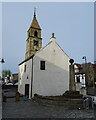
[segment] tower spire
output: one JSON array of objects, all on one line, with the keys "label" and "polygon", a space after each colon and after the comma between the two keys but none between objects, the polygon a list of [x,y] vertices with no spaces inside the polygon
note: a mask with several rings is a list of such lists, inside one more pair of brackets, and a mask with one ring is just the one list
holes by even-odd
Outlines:
[{"label": "tower spire", "polygon": [[38,29],[40,29],[41,31],[41,29],[36,18],[36,7],[34,7],[34,14],[32,22],[30,26],[31,27]]},{"label": "tower spire", "polygon": [[34,17],[36,17],[36,7],[34,7]]},{"label": "tower spire", "polygon": [[37,20],[36,15],[36,9],[34,6],[33,15],[33,19],[31,24],[27,32],[28,32],[28,37],[26,41],[26,52],[25,57],[26,59],[30,57],[36,53],[36,52],[42,48],[42,42],[41,33],[41,29]]}]

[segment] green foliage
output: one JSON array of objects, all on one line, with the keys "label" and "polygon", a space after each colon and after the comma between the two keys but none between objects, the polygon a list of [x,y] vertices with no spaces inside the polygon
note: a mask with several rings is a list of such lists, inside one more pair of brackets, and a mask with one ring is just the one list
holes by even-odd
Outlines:
[{"label": "green foliage", "polygon": [[4,78],[8,76],[6,75],[11,75],[11,71],[9,70],[2,70],[2,77]]}]

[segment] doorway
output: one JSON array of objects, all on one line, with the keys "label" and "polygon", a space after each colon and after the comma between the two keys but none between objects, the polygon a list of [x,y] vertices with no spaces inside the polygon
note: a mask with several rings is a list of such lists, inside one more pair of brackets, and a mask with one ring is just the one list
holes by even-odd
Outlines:
[{"label": "doorway", "polygon": [[26,95],[29,99],[29,84],[25,84],[25,97]]}]

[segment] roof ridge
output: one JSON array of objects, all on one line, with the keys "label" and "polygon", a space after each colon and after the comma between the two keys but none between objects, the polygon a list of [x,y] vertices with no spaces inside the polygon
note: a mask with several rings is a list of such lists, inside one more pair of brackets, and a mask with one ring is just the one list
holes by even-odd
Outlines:
[{"label": "roof ridge", "polygon": [[55,40],[56,43],[63,52],[70,58],[66,53],[56,41]]}]

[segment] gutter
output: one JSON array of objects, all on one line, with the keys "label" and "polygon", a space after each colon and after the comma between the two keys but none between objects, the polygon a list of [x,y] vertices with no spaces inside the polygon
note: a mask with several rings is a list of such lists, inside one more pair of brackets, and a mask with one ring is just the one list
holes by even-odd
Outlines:
[{"label": "gutter", "polygon": [[32,66],[31,77],[31,99],[32,97],[32,91],[33,79],[33,56],[32,58]]}]

